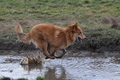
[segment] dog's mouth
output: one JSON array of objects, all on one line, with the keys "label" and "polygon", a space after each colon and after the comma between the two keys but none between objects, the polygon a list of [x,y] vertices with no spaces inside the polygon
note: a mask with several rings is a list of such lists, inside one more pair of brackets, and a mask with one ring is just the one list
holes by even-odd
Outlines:
[{"label": "dog's mouth", "polygon": [[78,41],[82,42],[81,41],[83,40],[79,37],[78,36]]}]

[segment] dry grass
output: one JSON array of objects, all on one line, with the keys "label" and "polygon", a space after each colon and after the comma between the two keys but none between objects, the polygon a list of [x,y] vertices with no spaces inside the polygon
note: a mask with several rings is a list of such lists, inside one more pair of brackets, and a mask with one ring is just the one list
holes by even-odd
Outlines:
[{"label": "dry grass", "polygon": [[118,28],[120,29],[120,20],[114,17],[110,16],[105,16],[101,17],[102,24],[103,23],[110,24],[108,25],[112,27],[111,28],[119,29]]},{"label": "dry grass", "polygon": [[[16,40],[16,35],[14,29],[14,27],[18,24],[20,24],[23,28],[24,32],[27,33],[34,25],[42,23],[49,23],[49,22],[41,20],[28,19],[22,20],[16,20],[12,19],[14,20],[6,20],[6,22],[4,23],[0,23],[0,29],[1,27],[0,31],[0,35],[1,39],[0,42],[7,41],[11,41],[9,42],[14,41]],[[88,37],[90,33],[91,34],[94,32],[89,33],[91,32],[86,32],[84,31],[91,30],[95,30],[100,28],[107,29],[113,28],[119,30],[120,28],[120,20],[114,17],[104,16],[103,17],[96,19],[98,18],[90,18],[87,20],[86,21],[88,22],[83,22],[79,21],[82,22],[78,24],[83,30],[86,35],[88,34]],[[49,24],[52,24],[57,25],[63,27],[65,27],[75,22],[79,22],[76,20],[72,20],[72,18],[67,19],[66,18],[65,16],[61,16],[66,19],[64,22],[62,21],[56,21],[52,23]],[[106,27],[108,28],[105,28]]]},{"label": "dry grass", "polygon": [[0,29],[1,27],[0,32],[0,42],[12,42],[17,40],[16,34],[14,30],[15,26],[18,24],[20,24],[23,28],[24,32],[28,32],[33,26],[39,23],[43,23],[37,20],[32,20],[26,19],[28,20],[11,20],[9,23],[9,19],[8,21],[7,19],[5,23],[0,23]]}]

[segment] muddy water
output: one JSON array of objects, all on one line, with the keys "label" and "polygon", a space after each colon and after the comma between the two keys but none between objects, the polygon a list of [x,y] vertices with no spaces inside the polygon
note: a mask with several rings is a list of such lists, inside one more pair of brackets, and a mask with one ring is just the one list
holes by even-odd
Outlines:
[{"label": "muddy water", "polygon": [[51,59],[45,60],[46,61],[41,64],[27,65],[21,65],[19,64],[21,59],[23,59],[26,55],[27,54],[33,55],[34,54],[38,54],[38,52],[36,51],[22,51],[18,53],[19,52],[9,51],[0,51],[0,76],[9,77],[13,79],[24,78],[30,80],[35,80],[37,76],[45,77],[45,80],[120,80],[120,53],[116,52],[115,52],[95,53],[86,51],[83,51],[75,53],[68,52],[62,59],[57,59],[49,60]]}]

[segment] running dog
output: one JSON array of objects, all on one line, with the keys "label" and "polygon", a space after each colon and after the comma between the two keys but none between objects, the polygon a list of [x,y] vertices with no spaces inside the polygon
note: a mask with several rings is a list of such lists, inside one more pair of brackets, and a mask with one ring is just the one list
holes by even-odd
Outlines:
[{"label": "running dog", "polygon": [[17,25],[15,28],[15,32],[17,33],[17,37],[19,41],[30,44],[31,42],[38,48],[42,49],[43,53],[47,58],[52,58],[50,59],[57,58],[54,55],[55,51],[58,50],[62,51],[64,54],[60,56],[59,57],[59,58],[63,56],[66,52],[65,48],[69,46],[73,43],[74,43],[76,39],[79,40],[86,38],[82,31],[82,30],[79,26],[78,28],[78,24],[76,23],[72,23],[74,24],[69,25],[65,28],[62,28],[55,25],[47,24],[40,24],[36,25],[27,33],[23,33],[23,31],[20,25]]}]

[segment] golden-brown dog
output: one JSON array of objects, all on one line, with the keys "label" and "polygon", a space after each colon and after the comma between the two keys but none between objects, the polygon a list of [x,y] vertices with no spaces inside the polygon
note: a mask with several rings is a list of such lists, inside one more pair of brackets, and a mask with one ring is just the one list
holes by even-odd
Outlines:
[{"label": "golden-brown dog", "polygon": [[[65,28],[62,28],[55,25],[47,24],[40,24],[36,25],[27,33],[23,33],[23,31],[20,25],[17,25],[15,28],[15,30],[17,34],[18,40],[25,43],[29,43],[30,44],[31,42],[37,47],[41,49],[42,49],[44,55],[52,59],[53,58],[55,58],[54,54],[56,50],[61,50],[64,54],[61,56],[59,57],[61,57],[66,53],[65,48],[72,44],[74,42],[75,42],[76,39],[81,40],[79,39],[84,39],[85,37],[86,36],[82,33],[82,29],[79,27],[78,27],[77,23],[74,23],[70,25]],[[49,51],[49,55],[48,53]]]}]

